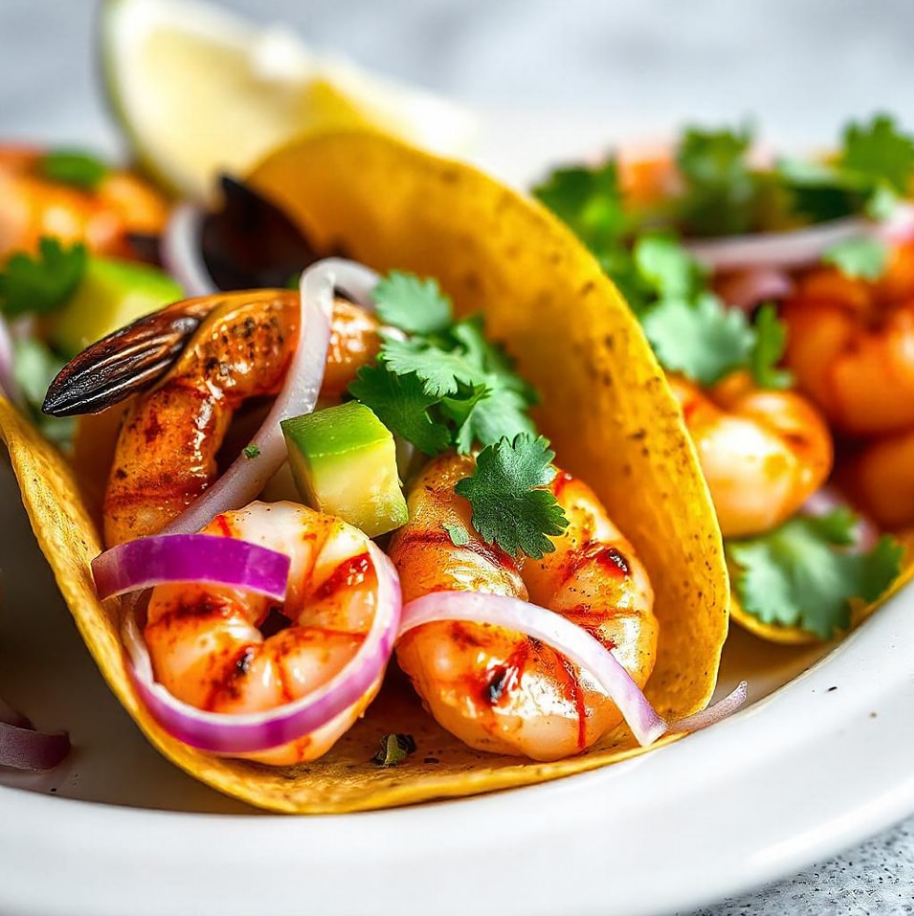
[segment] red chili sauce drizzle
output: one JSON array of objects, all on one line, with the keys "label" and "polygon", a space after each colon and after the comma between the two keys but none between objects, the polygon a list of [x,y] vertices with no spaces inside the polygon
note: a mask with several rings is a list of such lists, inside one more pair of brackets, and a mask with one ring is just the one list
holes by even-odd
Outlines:
[{"label": "red chili sauce drizzle", "polygon": [[315,598],[320,599],[328,598],[343,588],[353,588],[364,583],[371,569],[371,559],[368,551],[352,557],[342,562],[315,592]]}]

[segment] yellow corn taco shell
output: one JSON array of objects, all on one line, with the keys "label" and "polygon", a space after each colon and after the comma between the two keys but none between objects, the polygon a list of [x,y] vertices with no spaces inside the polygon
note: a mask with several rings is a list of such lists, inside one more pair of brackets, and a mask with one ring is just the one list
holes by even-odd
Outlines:
[{"label": "yellow corn taco shell", "polygon": [[[581,475],[597,491],[646,564],[656,590],[656,613],[661,625],[658,660],[646,692],[661,714],[680,717],[701,708],[711,696],[727,628],[729,591],[719,531],[692,448],[662,374],[627,307],[588,252],[547,212],[470,167],[430,156],[376,135],[342,134],[303,141],[271,156],[253,175],[254,184],[289,210],[320,245],[336,246],[378,270],[405,269],[436,277],[463,313],[483,312],[491,335],[505,343],[525,377],[538,387],[543,401],[538,419],[564,467]],[[198,752],[171,738],[147,713],[132,688],[118,634],[118,605],[96,600],[88,565],[101,548],[99,535],[68,464],[7,403],[0,401],[0,434],[7,443],[32,524],[80,630],[111,688],[151,741],[167,758],[210,786],[265,809],[298,813],[341,812],[382,808],[530,784],[591,769],[643,752],[623,725],[583,755],[547,764],[475,752],[439,728],[395,671],[363,719],[323,758],[305,766],[277,769]],[[381,737],[392,732],[413,734],[418,750],[396,768],[380,768],[371,761]]]}]

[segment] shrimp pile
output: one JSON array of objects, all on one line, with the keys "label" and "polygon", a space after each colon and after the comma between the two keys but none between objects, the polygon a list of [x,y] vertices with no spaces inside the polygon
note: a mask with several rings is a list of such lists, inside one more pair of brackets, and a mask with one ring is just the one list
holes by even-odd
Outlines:
[{"label": "shrimp pile", "polygon": [[[278,394],[298,341],[299,297],[295,291],[265,290],[208,297],[215,303],[171,369],[155,388],[138,396],[128,410],[118,436],[104,500],[105,539],[109,546],[159,531],[190,505],[218,477],[220,449],[236,412],[246,401]],[[335,300],[331,340],[321,397],[337,400],[361,366],[374,358],[379,346],[376,319],[342,298]],[[105,340],[80,357],[80,372],[92,374],[94,359],[100,364],[109,357]],[[117,344],[125,350],[144,333],[144,321],[140,321]],[[190,314],[205,300],[189,300],[176,307]],[[152,315],[145,323],[158,320]]]},{"label": "shrimp pile", "polygon": [[40,171],[41,152],[24,148],[0,147],[0,261],[16,251],[35,252],[42,237],[55,237],[65,243],[84,242],[94,253],[125,257],[135,255],[127,237],[129,233],[157,234],[162,231],[168,216],[168,205],[163,195],[146,182],[128,171],[112,171],[102,178],[97,188],[90,190],[51,180]]},{"label": "shrimp pile", "polygon": [[702,472],[707,482],[724,537],[744,537],[764,533],[787,521],[826,480],[832,468],[833,452],[830,431],[819,413],[805,398],[792,391],[758,390],[746,373],[734,373],[707,391],[677,375],[669,378],[670,386],[681,407],[687,427],[697,449]]},{"label": "shrimp pile", "polygon": [[789,331],[785,362],[795,375],[799,386],[817,405],[835,428],[848,438],[847,459],[841,462],[839,477],[856,503],[882,527],[896,529],[914,525],[914,297],[914,240],[895,248],[884,276],[874,283],[847,277],[834,268],[820,268],[799,279],[796,293],[785,302],[781,313]]},{"label": "shrimp pile", "polygon": [[[570,525],[555,541],[556,550],[540,560],[527,559],[524,563],[483,541],[471,526],[469,503],[453,491],[456,483],[473,472],[473,457],[445,455],[430,463],[411,487],[408,499],[410,521],[393,536],[389,552],[400,576],[405,602],[435,591],[462,590],[517,597],[550,608],[585,629],[615,654],[640,687],[645,684],[655,665],[658,630],[651,584],[630,543],[612,523],[592,489],[572,475],[559,471],[549,488],[566,512]],[[593,678],[538,641],[495,626],[461,622],[423,624],[403,637],[397,647],[398,660],[435,720],[467,744],[482,751],[523,755],[536,760],[554,760],[583,751],[621,721],[621,714]],[[443,526],[460,525],[469,533],[469,543],[455,547]]]},{"label": "shrimp pile", "polygon": [[[255,502],[243,509],[219,515],[202,532],[206,534],[236,538],[287,554],[292,560],[285,604],[276,608],[268,598],[230,588],[199,584],[172,584],[157,586],[150,597],[144,634],[156,678],[175,697],[201,709],[218,713],[249,713],[268,710],[296,700],[327,683],[352,659],[371,627],[376,609],[377,575],[367,548],[368,536],[341,521],[296,504]],[[313,760],[325,753],[359,718],[379,690],[383,674],[355,704],[321,728],[286,745],[244,757],[274,765],[288,765]],[[266,638],[260,629],[272,611],[280,615],[285,626]]]}]

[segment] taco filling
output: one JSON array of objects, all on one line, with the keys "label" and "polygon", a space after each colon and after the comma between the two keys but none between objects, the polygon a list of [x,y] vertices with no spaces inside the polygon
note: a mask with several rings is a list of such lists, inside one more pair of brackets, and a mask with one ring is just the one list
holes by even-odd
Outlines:
[{"label": "taco filling", "polygon": [[[743,702],[745,690],[706,710],[726,629],[726,581],[713,516],[673,400],[624,305],[584,251],[534,207],[470,169],[421,154],[381,137],[356,133],[306,141],[271,157],[245,182],[228,184],[290,239],[289,288],[221,290],[199,247],[186,254],[182,285],[204,295],[177,301],[106,335],[67,363],[47,392],[45,413],[81,418],[69,463],[5,405],[0,421],[34,526],[77,621],[111,686],[157,746],[192,773],[231,794],[283,811],[351,810],[514,785],[589,768],[714,722]],[[173,214],[159,250],[202,232],[243,247],[243,223],[184,209]],[[265,267],[253,254],[225,285],[246,284]],[[579,315],[572,328],[560,324],[572,299]],[[341,251],[357,260],[315,257]]]},{"label": "taco filling", "polygon": [[556,169],[533,193],[575,231],[628,299],[667,375],[695,444],[723,534],[734,591],[733,618],[760,636],[784,643],[832,639],[862,619],[900,578],[907,529],[914,527],[914,474],[910,473],[914,416],[911,412],[914,340],[914,222],[908,198],[914,177],[914,141],[885,116],[847,127],[836,153],[818,160],[776,159],[758,152],[750,131],[686,129],[671,152],[645,158],[610,156],[599,165]]}]

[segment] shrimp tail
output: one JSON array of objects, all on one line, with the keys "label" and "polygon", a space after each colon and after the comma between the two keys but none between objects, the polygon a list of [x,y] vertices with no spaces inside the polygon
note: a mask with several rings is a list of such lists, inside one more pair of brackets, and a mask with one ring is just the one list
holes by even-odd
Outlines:
[{"label": "shrimp tail", "polygon": [[171,308],[148,315],[98,341],[66,364],[50,385],[41,410],[49,416],[62,417],[99,412],[150,388],[165,375],[183,351],[209,309],[202,310],[196,300],[189,300],[185,309]]}]

